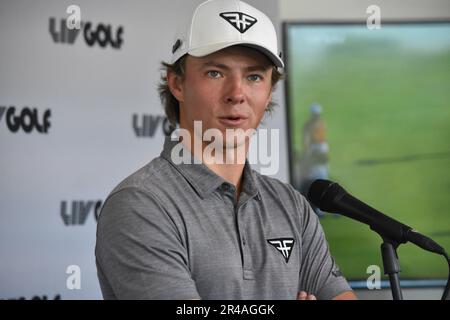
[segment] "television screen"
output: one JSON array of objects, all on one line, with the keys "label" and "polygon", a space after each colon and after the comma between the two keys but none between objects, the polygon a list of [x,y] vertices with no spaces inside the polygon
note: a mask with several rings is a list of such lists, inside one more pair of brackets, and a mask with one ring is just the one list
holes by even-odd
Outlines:
[{"label": "television screen", "polygon": [[[369,30],[365,24],[349,23],[322,24],[318,23],[285,23],[284,28],[284,44],[287,63],[286,72],[287,115],[290,158],[290,183],[305,195],[312,180],[321,178],[336,181],[354,196],[380,211],[434,239],[449,252],[450,248],[450,22],[417,22],[413,23],[383,23],[380,29]],[[350,280],[365,280],[371,273],[369,266],[378,266],[383,271],[380,246],[383,240],[367,226],[343,216],[323,212],[315,208],[323,226],[332,253],[345,276]],[[448,266],[442,257],[407,243],[397,248],[401,269],[400,278],[416,280],[447,279]]]}]

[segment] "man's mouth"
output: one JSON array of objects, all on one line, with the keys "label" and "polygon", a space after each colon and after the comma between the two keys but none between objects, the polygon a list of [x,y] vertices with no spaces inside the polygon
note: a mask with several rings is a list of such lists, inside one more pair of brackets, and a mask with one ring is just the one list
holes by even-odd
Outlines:
[{"label": "man's mouth", "polygon": [[246,121],[247,119],[248,118],[240,115],[231,115],[227,116],[219,117],[219,122],[226,126],[236,126],[240,125]]}]

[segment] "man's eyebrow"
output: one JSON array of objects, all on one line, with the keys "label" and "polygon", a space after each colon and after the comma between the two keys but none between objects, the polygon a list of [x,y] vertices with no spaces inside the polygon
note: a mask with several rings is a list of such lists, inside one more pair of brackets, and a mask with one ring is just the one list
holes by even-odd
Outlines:
[{"label": "man's eyebrow", "polygon": [[[201,65],[201,67],[202,69],[210,67],[214,67],[219,69],[228,70],[230,69],[230,67],[224,64],[212,61],[208,61]],[[259,71],[264,72],[270,69],[271,67],[271,65],[253,65],[255,66],[250,66],[245,68],[246,71],[248,72]]]},{"label": "man's eyebrow", "polygon": [[252,72],[253,71],[258,71],[265,72],[271,69],[271,65],[258,65],[254,66],[251,66],[246,68],[246,71]]},{"label": "man's eyebrow", "polygon": [[210,67],[214,67],[216,68],[223,69],[227,70],[230,69],[229,67],[223,64],[216,62],[213,61],[210,61],[203,63],[201,66],[202,69]]}]

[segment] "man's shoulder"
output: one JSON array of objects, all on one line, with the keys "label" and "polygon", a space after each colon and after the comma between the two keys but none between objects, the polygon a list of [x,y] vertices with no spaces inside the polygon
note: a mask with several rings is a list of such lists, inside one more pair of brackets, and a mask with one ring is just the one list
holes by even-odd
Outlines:
[{"label": "man's shoulder", "polygon": [[152,189],[156,186],[164,185],[162,182],[166,179],[171,170],[171,165],[163,158],[159,156],[155,158],[144,166],[139,169],[121,181],[109,194],[108,198],[115,194],[119,193],[125,190],[138,190],[142,192],[148,193],[152,193]]},{"label": "man's shoulder", "polygon": [[285,200],[293,200],[302,202],[306,200],[303,195],[290,184],[282,181],[276,178],[265,175],[260,174],[260,173],[253,169],[252,168],[253,175],[259,187],[261,192],[265,193],[269,193],[275,195],[284,199]]},{"label": "man's shoulder", "polygon": [[296,192],[296,190],[288,183],[281,181],[280,179],[265,175],[264,175],[253,169],[252,168],[252,172],[254,177],[256,181],[261,187],[266,188],[268,187],[281,189]]}]

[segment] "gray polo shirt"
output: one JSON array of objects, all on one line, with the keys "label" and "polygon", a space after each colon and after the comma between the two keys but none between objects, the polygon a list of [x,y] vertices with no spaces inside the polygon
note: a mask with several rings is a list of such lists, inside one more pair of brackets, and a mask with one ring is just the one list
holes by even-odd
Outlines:
[{"label": "gray polo shirt", "polygon": [[242,192],[237,202],[234,187],[202,164],[175,164],[171,159],[171,150],[177,142],[166,138],[161,155],[120,183],[106,199],[98,221],[96,251],[97,271],[104,299],[296,299],[298,292],[302,290],[315,295],[320,299],[330,299],[343,292],[351,289],[330,255],[325,237],[317,217],[303,196],[289,185],[255,172],[247,162],[243,172]]}]

